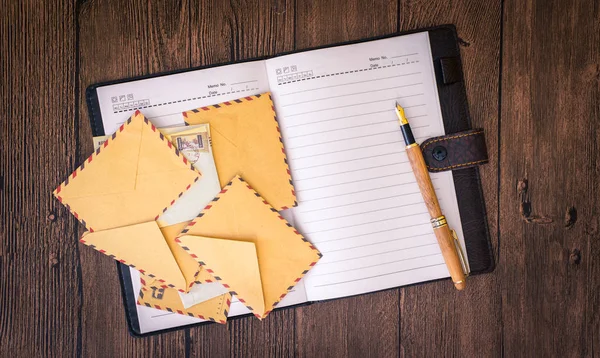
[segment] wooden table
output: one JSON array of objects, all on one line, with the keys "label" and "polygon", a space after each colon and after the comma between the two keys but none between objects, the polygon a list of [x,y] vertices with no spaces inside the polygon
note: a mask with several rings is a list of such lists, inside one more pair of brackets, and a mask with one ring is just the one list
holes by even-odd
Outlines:
[{"label": "wooden table", "polygon": [[[467,357],[510,356],[600,356],[600,129],[600,5],[598,1],[520,0],[448,1],[444,0],[316,1],[305,0],[239,1],[95,1],[5,0],[0,7],[0,78],[1,157],[0,164],[0,357],[12,352],[22,356],[251,356],[462,356]],[[266,55],[452,22],[458,30],[474,127],[485,127],[491,161],[481,172],[497,265],[494,273],[471,278],[468,291],[457,293],[448,282],[438,282],[274,312],[265,322],[249,318],[136,340],[128,335],[114,261],[76,242],[82,227],[50,193],[93,149],[84,92],[87,85],[95,82]]]}]

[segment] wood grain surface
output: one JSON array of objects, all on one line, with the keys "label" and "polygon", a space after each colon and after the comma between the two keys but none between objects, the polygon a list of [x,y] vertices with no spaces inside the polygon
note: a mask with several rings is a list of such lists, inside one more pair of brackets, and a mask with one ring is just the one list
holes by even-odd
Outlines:
[{"label": "wood grain surface", "polygon": [[[600,6],[597,0],[492,0],[470,1],[423,0],[325,1],[299,0],[240,1],[40,0],[0,0],[0,315],[0,357],[139,356],[242,356],[371,357],[462,356],[467,357],[600,356],[600,128]],[[95,82],[256,57],[446,23],[457,25],[473,127],[484,127],[491,161],[480,169],[497,263],[494,273],[470,278],[468,289],[458,293],[447,280],[273,312],[265,322],[247,318],[140,339],[128,335],[115,265],[110,259],[76,242],[83,229],[50,193],[92,150],[91,134],[84,96],[85,87]]]}]

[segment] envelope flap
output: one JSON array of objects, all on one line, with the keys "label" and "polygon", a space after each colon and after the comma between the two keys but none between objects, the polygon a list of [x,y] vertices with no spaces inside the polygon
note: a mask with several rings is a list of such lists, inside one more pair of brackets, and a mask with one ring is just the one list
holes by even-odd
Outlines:
[{"label": "envelope flap", "polygon": [[195,281],[200,269],[200,266],[197,261],[188,254],[175,240],[180,233],[190,222],[183,222],[180,223],[160,228],[160,230],[174,257],[185,278],[187,291]]},{"label": "envelope flap", "polygon": [[146,222],[153,221],[185,191],[199,178],[200,174],[139,111],[124,124],[89,158],[53,193],[86,227],[97,231]]},{"label": "envelope flap", "polygon": [[63,200],[73,198],[86,197],[131,191],[135,189],[136,177],[137,170],[136,166],[139,155],[143,121],[132,121],[122,126],[122,130],[118,131],[119,140],[116,142],[117,133],[108,139],[73,172],[55,191],[55,195],[59,194]]},{"label": "envelope flap", "polygon": [[[215,162],[221,187],[223,187],[231,178],[237,174],[241,166],[241,160],[240,155],[243,151],[236,146],[237,130],[233,129],[236,126],[222,126],[224,125],[214,127],[211,121],[211,140],[213,148],[215,148],[213,155]],[[213,117],[215,123],[217,123],[217,117]],[[237,120],[231,121],[230,119],[229,123],[237,122]],[[228,130],[226,129],[233,127],[232,129]]]},{"label": "envelope flap", "polygon": [[212,274],[215,279],[220,282],[227,288],[231,289],[233,294],[252,311],[261,316],[264,314],[265,308],[262,283],[260,273],[258,259],[254,243],[243,241],[184,235],[178,238],[183,248],[187,251],[193,252],[199,262],[207,272]]},{"label": "envelope flap", "polygon": [[[200,268],[200,269],[195,277],[194,285],[195,284],[197,284],[212,283],[216,281],[212,274],[207,271],[205,267],[201,266],[198,264]],[[190,256],[189,252],[187,256]]]},{"label": "envelope flap", "polygon": [[155,222],[146,223],[99,231],[85,233],[80,241],[85,244],[119,261],[137,269],[146,275],[157,279],[166,287],[176,288],[184,291],[187,287],[184,277],[163,235]]}]

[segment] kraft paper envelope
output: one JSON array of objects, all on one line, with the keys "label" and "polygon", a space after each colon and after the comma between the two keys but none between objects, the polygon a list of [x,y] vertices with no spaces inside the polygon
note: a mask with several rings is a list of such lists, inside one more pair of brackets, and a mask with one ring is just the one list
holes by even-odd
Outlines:
[{"label": "kraft paper envelope", "polygon": [[181,153],[138,111],[55,190],[54,194],[88,229],[80,241],[121,262],[129,265],[171,287],[184,291],[188,289],[189,267],[180,268],[176,257],[155,220],[201,176]]},{"label": "kraft paper envelope", "polygon": [[231,301],[231,295],[227,293],[202,302],[188,308],[185,308],[176,290],[172,289],[150,288],[143,286],[139,294],[138,304],[148,307],[198,318],[215,322],[225,324],[226,322]]},{"label": "kraft paper envelope", "polygon": [[277,210],[282,210],[297,205],[296,198],[286,157],[270,93],[265,93],[188,111],[183,113],[184,119],[188,124],[209,123],[211,129],[212,145],[219,178],[222,187],[236,175],[241,175],[254,188]]},{"label": "kraft paper envelope", "polygon": [[213,277],[227,288],[259,318],[264,318],[309,270],[314,266],[321,256],[318,250],[305,239],[265,200],[240,177],[236,176],[181,234],[176,241],[210,273]]},{"label": "kraft paper envelope", "polygon": [[[164,212],[163,212],[158,220],[160,227],[171,225],[186,221],[191,221],[196,217],[198,213],[221,189],[210,143],[210,130],[208,124],[200,124],[202,125],[159,128],[160,132],[173,144],[202,175],[200,179]],[[93,138],[95,150],[102,145],[110,136],[98,136]]]},{"label": "kraft paper envelope", "polygon": [[[209,286],[217,283],[204,283],[211,281],[212,276],[202,269],[198,262],[193,258],[179,245],[174,241],[178,234],[190,223],[184,222],[168,226],[160,229],[184,277],[190,293],[182,293],[180,289],[170,287],[160,280],[143,273],[139,274],[142,286],[138,300],[138,304],[154,308],[209,320],[221,323],[225,323],[230,303],[231,296],[227,290],[216,290]],[[206,296],[206,287],[210,290]],[[152,295],[147,295],[146,291],[150,291]],[[199,293],[193,291],[200,291]]]},{"label": "kraft paper envelope", "polygon": [[[216,283],[210,274],[206,272],[192,256],[174,241],[180,233],[190,222],[188,221],[160,228],[161,232],[175,259],[180,268],[190,292],[189,294],[179,294],[187,296],[183,306],[190,302],[198,303],[203,301],[198,296],[206,298],[208,293],[210,298],[229,292],[225,290],[214,289],[210,286]],[[140,273],[142,285],[151,288],[171,289],[166,285],[158,279],[149,276],[146,274]],[[205,290],[206,287],[211,292],[200,292]],[[176,291],[182,291],[174,289]]]}]

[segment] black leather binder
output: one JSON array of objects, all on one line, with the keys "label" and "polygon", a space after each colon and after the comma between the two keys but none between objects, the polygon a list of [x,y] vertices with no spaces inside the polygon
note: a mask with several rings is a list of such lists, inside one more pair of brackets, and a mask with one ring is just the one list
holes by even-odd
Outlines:
[{"label": "black leather binder", "polygon": [[[380,37],[325,46],[318,48],[325,48],[369,41],[419,32],[428,31],[441,109],[446,135],[429,141],[424,152],[430,171],[452,170],[471,275],[493,271],[494,263],[478,166],[488,161],[482,130],[472,130],[469,112],[456,30],[452,24],[426,29],[419,29]],[[162,76],[166,76],[213,67],[233,64],[227,63],[172,72],[108,82],[91,85],[86,92],[93,136],[101,136],[111,133],[104,133],[102,116],[98,100],[98,90],[106,86]],[[142,334],[139,325],[134,294],[128,267],[118,263],[127,319],[131,333],[135,336],[144,336],[189,327],[184,326]],[[316,50],[314,48],[285,54]],[[259,58],[241,62],[260,60],[266,58]]]}]

